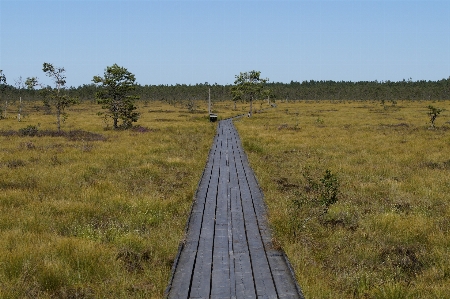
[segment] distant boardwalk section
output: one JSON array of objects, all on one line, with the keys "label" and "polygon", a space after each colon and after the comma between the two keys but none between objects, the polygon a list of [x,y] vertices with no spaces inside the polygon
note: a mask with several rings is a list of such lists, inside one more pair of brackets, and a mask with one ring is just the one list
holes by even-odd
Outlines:
[{"label": "distant boardwalk section", "polygon": [[195,200],[189,220],[186,239],[175,262],[173,275],[166,292],[168,298],[178,299],[187,298],[304,298],[283,253],[273,248],[267,222],[263,196],[253,172],[249,166],[237,132],[231,120],[219,121],[217,133],[201,180],[197,191]]}]

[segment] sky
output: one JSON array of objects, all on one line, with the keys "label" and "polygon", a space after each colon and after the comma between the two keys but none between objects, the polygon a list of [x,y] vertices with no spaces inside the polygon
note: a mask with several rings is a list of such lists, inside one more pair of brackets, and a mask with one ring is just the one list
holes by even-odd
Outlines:
[{"label": "sky", "polygon": [[220,0],[198,1],[194,0],[166,1],[138,0],[0,0],[0,68],[11,85],[20,78],[38,77],[41,83],[52,85],[42,70],[43,63],[47,62],[66,69],[67,86],[79,86],[92,83],[93,76],[103,74],[107,66],[116,63],[136,75],[136,82],[142,85],[215,83],[232,85],[237,74],[255,69],[271,82],[282,82],[318,80],[349,81],[366,81],[437,80],[450,78],[450,1],[423,1],[393,0],[389,1],[303,0],[292,1]]}]

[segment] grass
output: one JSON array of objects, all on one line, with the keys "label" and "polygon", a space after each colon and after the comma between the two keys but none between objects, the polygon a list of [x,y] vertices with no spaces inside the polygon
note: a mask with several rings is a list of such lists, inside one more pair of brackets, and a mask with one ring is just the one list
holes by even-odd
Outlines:
[{"label": "grass", "polygon": [[[436,102],[433,106],[446,109],[436,120],[436,129],[430,131],[427,110],[428,102],[400,102],[394,107],[367,102],[311,102],[277,103],[278,108],[270,108],[235,122],[252,166],[264,191],[276,243],[282,246],[290,258],[306,298],[447,298],[450,291],[450,207],[450,172],[449,102]],[[64,134],[55,135],[55,117],[36,110],[31,102],[24,110],[25,118],[20,122],[13,118],[0,120],[0,257],[0,298],[161,298],[169,280],[172,263],[183,235],[192,200],[215,133],[215,124],[208,123],[205,102],[199,105],[199,111],[192,113],[180,105],[172,106],[158,102],[139,102],[138,106],[142,116],[134,130],[126,131],[104,130],[105,124],[97,114],[100,106],[88,103],[68,108],[69,117],[62,127]],[[223,118],[247,112],[243,104],[235,112],[231,102],[214,104],[213,111]],[[30,126],[36,127],[39,133],[34,136],[13,132],[34,132]]]},{"label": "grass", "polygon": [[[172,263],[183,235],[192,200],[215,133],[215,125],[210,123],[205,114],[189,113],[186,109],[159,103],[139,103],[142,116],[136,129],[128,131],[104,130],[105,124],[96,114],[100,106],[85,103],[68,109],[69,117],[64,125],[62,134],[55,134],[55,117],[31,110],[34,104],[29,104],[25,119],[20,122],[13,118],[0,120],[0,128],[4,133],[0,140],[0,298],[161,298],[169,280]],[[33,125],[38,131],[36,135],[12,134]]]},{"label": "grass", "polygon": [[[437,121],[437,128],[431,131],[427,111],[428,102],[400,102],[397,106],[384,108],[377,103],[363,102],[310,102],[278,103],[278,108],[266,110],[249,119],[245,118],[235,122],[252,166],[255,171],[265,195],[276,240],[285,250],[294,266],[298,280],[307,298],[449,298],[450,288],[450,220],[450,146],[449,101],[432,104],[447,109]],[[325,207],[323,197],[328,174],[338,182],[337,201]]]}]

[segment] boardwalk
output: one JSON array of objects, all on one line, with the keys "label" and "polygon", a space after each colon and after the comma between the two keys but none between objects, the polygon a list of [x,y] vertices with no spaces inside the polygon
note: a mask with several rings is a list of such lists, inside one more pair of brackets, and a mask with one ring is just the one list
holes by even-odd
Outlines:
[{"label": "boardwalk", "polygon": [[252,171],[248,164],[246,156],[242,149],[239,137],[231,119],[220,122],[204,173],[199,185],[188,224],[186,239],[175,262],[173,276],[167,290],[167,298],[303,298],[300,290],[283,254],[273,248],[270,233],[266,222],[263,196]]}]

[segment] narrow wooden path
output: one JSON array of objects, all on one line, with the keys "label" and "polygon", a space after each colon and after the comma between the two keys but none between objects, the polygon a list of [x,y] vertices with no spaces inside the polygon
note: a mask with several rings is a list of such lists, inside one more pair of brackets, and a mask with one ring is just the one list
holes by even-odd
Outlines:
[{"label": "narrow wooden path", "polygon": [[297,284],[284,254],[273,248],[270,232],[267,224],[265,207],[261,190],[249,165],[236,130],[230,119],[219,122],[216,136],[202,177],[200,181],[188,223],[186,239],[180,248],[179,254],[175,262],[173,275],[166,292],[168,298],[303,298],[301,291]]}]

